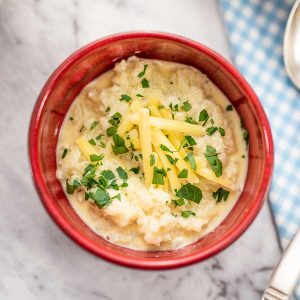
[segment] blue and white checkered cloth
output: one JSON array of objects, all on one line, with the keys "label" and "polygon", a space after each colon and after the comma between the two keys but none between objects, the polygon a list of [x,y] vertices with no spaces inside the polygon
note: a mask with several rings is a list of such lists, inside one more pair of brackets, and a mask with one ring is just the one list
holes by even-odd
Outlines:
[{"label": "blue and white checkered cloth", "polygon": [[[254,89],[261,101],[271,124],[275,146],[275,168],[272,186],[269,197],[282,244],[284,248],[300,226],[300,91],[295,88],[286,75],[283,62],[283,40],[286,23],[294,1],[290,0],[219,0],[222,15],[229,40],[233,62]],[[300,288],[298,284],[297,299],[300,299]]]}]

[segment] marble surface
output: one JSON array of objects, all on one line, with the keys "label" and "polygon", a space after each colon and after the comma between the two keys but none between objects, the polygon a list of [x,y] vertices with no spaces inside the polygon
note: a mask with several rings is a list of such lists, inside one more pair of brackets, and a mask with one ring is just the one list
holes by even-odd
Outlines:
[{"label": "marble surface", "polygon": [[202,263],[176,270],[157,272],[131,270],[108,263],[84,251],[67,238],[54,224],[43,208],[33,187],[27,157],[27,134],[30,115],[37,96],[47,78],[60,62],[79,47],[100,37],[117,32],[141,29],[167,31],[186,36],[201,42],[213,48],[228,58],[229,54],[216,1],[195,0],[177,1],[172,0],[130,1],[116,0],[56,1],[36,0],[5,0],[0,9],[0,124],[1,155],[0,172],[1,206],[0,213],[0,299],[10,300],[45,299],[125,299],[166,299],[252,300],[259,299],[270,275],[272,267],[279,257],[280,251],[268,205],[265,204],[260,214],[248,231],[233,245],[215,257]]}]

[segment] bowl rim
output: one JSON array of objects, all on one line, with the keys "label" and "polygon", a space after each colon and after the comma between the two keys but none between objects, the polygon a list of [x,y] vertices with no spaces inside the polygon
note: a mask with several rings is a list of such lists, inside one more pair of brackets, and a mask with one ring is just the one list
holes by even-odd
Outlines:
[{"label": "bowl rim", "polygon": [[[62,230],[65,234],[79,245],[90,252],[108,261],[124,266],[147,270],[154,269],[158,270],[176,268],[189,265],[206,259],[218,253],[226,248],[235,241],[243,234],[253,221],[262,207],[265,198],[270,187],[274,163],[274,148],[271,130],[267,117],[261,104],[255,93],[248,83],[232,64],[219,54],[198,42],[192,40],[178,35],[162,32],[141,31],[143,32],[134,31],[115,34],[99,39],[84,46],[72,54],[59,65],[46,82],[39,95],[35,104],[31,117],[28,135],[28,151],[31,168],[31,173],[36,189],[45,208],[54,221]],[[88,53],[99,47],[115,42],[126,39],[133,39],[136,38],[157,38],[165,40],[174,41],[193,48],[207,55],[222,65],[239,83],[244,89],[255,108],[263,130],[263,140],[266,149],[265,166],[262,182],[263,182],[257,195],[257,200],[245,214],[241,223],[215,245],[204,251],[178,258],[146,258],[131,256],[102,247],[97,246],[90,242],[88,238],[82,235],[65,220],[57,211],[51,196],[47,191],[46,185],[43,180],[42,171],[40,163],[36,158],[38,153],[38,133],[42,110],[50,92],[66,69]]]}]

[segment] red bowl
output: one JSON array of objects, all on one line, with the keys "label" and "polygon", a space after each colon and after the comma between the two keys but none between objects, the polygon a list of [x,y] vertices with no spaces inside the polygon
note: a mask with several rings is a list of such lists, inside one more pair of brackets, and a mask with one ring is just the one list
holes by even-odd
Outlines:
[{"label": "red bowl", "polygon": [[[210,49],[198,43],[179,36],[163,33],[136,32],[110,36],[92,43],[80,49],[64,61],[55,71],[47,81],[38,98],[32,115],[29,132],[29,154],[34,181],[42,202],[50,215],[62,230],[79,245],[100,257],[115,263],[131,267],[146,269],[159,269],[180,267],[206,259],[222,250],[235,241],[250,225],[260,210],[269,189],[273,167],[273,142],[270,128],[267,118],[260,102],[250,86],[239,72],[224,58]],[[249,166],[244,189],[239,199],[233,209],[224,221],[215,230],[198,241],[181,249],[173,251],[155,252],[138,251],[129,249],[112,244],[94,233],[77,215],[70,205],[56,176],[56,147],[60,129],[65,116],[74,99],[84,86],[99,75],[113,67],[115,62],[133,55],[140,57],[172,61],[190,65],[202,71],[226,94],[238,112],[250,134],[249,161]]]}]

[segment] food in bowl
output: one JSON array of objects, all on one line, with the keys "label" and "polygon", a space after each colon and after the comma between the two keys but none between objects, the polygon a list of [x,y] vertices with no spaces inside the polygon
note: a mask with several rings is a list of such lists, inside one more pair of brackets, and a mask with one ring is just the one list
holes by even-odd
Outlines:
[{"label": "food in bowl", "polygon": [[114,68],[98,77],[85,87],[74,101],[65,118],[60,134],[57,146],[57,177],[60,181],[73,208],[79,216],[94,232],[113,243],[136,250],[171,250],[180,248],[194,242],[215,229],[226,217],[235,204],[243,188],[247,172],[248,162],[248,134],[237,113],[224,94],[211,82],[207,76],[193,67],[177,63],[157,60],[131,57],[116,64]]}]

